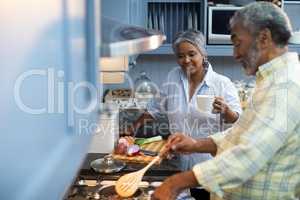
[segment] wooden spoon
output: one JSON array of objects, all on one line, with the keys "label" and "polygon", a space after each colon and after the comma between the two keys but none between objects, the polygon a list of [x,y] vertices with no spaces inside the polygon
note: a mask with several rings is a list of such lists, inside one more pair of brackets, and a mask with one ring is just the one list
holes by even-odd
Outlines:
[{"label": "wooden spoon", "polygon": [[137,191],[139,184],[141,181],[145,173],[153,164],[162,159],[163,155],[167,153],[169,149],[168,149],[164,146],[159,155],[154,158],[149,164],[140,170],[135,172],[130,173],[122,176],[117,180],[115,187],[116,192],[122,197],[129,197],[133,195]]}]

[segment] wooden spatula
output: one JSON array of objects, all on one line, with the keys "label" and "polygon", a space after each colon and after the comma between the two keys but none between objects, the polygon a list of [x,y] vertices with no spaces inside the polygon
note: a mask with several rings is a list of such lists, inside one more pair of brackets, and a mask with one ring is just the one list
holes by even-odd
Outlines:
[{"label": "wooden spatula", "polygon": [[139,184],[141,181],[145,173],[153,164],[162,159],[163,155],[165,155],[168,151],[170,149],[168,149],[164,146],[162,150],[159,155],[154,158],[149,164],[140,170],[135,172],[124,175],[120,177],[116,183],[115,188],[116,192],[122,197],[129,197],[133,195],[137,191]]}]

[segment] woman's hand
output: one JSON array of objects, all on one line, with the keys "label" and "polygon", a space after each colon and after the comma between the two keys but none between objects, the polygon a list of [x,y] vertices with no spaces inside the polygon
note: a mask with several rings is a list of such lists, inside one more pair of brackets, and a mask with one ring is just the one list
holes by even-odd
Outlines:
[{"label": "woman's hand", "polygon": [[239,116],[238,113],[235,112],[231,110],[225,101],[223,97],[215,97],[215,99],[213,103],[213,113],[218,113],[222,114],[223,117],[226,123],[233,123],[237,120]]},{"label": "woman's hand", "polygon": [[225,101],[223,97],[215,97],[213,104],[213,113],[221,113],[225,114],[229,109],[229,108]]},{"label": "woman's hand", "polygon": [[170,136],[167,142],[166,147],[176,152],[181,153],[190,154],[188,153],[193,153],[195,152],[195,148],[197,144],[197,141],[191,137],[189,137],[181,133],[175,133]]}]

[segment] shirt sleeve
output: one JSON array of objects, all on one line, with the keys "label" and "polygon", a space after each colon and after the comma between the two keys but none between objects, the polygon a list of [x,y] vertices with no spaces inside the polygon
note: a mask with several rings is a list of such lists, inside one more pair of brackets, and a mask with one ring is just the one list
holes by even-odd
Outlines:
[{"label": "shirt sleeve", "polygon": [[215,142],[217,146],[217,156],[212,159],[194,166],[193,171],[200,185],[204,186],[208,190],[221,197],[223,196],[225,191],[238,187],[252,177],[261,170],[274,155],[283,144],[288,136],[288,129],[293,128],[293,126],[287,126],[288,121],[287,108],[287,95],[283,91],[283,95],[277,94],[272,95],[272,91],[264,90],[262,92],[258,92],[257,96],[252,99],[252,104],[243,114],[235,125],[230,129],[226,131],[225,136],[220,135],[221,133],[211,137]]},{"label": "shirt sleeve", "polygon": [[212,135],[208,136],[208,137],[212,139],[217,146],[219,146],[225,137],[228,133],[231,128],[231,126],[228,130],[227,128],[226,131],[216,133]]}]

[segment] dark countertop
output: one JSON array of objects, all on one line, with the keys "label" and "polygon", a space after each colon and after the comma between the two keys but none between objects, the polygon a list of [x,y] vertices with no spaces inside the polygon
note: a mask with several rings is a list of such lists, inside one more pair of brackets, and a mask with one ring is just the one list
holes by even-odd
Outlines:
[{"label": "dark countertop", "polygon": [[[108,174],[104,174],[97,172],[90,168],[90,162],[96,159],[103,158],[103,157],[108,154],[92,153],[88,153],[82,166],[79,172],[79,176],[83,176],[87,178],[103,178],[111,180],[116,180],[121,175],[130,172],[138,170],[144,167],[145,165],[146,164],[141,164],[127,163],[126,167],[120,172],[118,173]],[[150,168],[146,173],[144,179],[144,180],[159,181],[164,179],[169,176],[174,174],[180,172],[179,168],[176,165],[177,159],[172,159],[174,160],[163,160],[160,165],[155,165]]]}]

